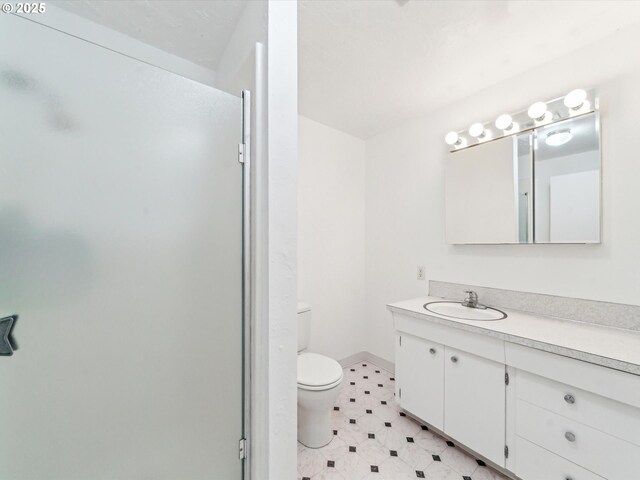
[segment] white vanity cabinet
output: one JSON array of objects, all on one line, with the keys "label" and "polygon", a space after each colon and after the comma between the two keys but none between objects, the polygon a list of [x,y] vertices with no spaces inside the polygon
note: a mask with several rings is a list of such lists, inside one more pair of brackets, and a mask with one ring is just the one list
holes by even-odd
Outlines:
[{"label": "white vanity cabinet", "polygon": [[544,480],[554,478],[578,480],[603,478],[613,480],[638,477],[640,470],[640,377],[634,375],[518,345],[506,344],[506,361],[513,366],[513,385],[508,390],[508,408],[514,423],[507,441],[516,445],[510,469],[526,480]]},{"label": "white vanity cabinet", "polygon": [[504,345],[502,341],[422,321],[414,318],[393,315],[397,332],[396,353],[396,400],[403,409],[500,466],[505,466],[505,378]]},{"label": "white vanity cabinet", "polygon": [[[444,366],[445,350],[444,345],[407,334],[398,334],[397,338],[396,359],[396,398],[403,408],[438,429],[443,430],[444,422]],[[401,383],[397,378],[402,378]]]},{"label": "white vanity cabinet", "polygon": [[517,461],[517,465],[514,469],[518,476],[525,480],[604,480],[603,477],[597,475],[551,452],[528,441],[518,437],[515,446],[514,451],[518,452]]},{"label": "white vanity cabinet", "polygon": [[487,329],[474,332],[430,320],[430,316],[393,311],[394,326],[396,330],[396,399],[404,410],[446,434],[456,442],[524,480],[617,480],[640,478],[640,376],[497,338]]},{"label": "white vanity cabinet", "polygon": [[497,464],[504,467],[505,427],[505,365],[458,349],[445,347],[444,427],[443,432]]}]

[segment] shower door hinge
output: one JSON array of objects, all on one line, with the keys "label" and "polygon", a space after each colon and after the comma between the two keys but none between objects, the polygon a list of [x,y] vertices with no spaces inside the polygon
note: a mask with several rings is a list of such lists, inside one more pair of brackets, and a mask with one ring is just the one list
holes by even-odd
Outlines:
[{"label": "shower door hinge", "polygon": [[246,440],[245,438],[241,438],[239,442],[239,458],[242,460],[246,459]]},{"label": "shower door hinge", "polygon": [[243,143],[239,143],[238,146],[238,161],[243,164],[244,164],[244,160],[245,144]]}]

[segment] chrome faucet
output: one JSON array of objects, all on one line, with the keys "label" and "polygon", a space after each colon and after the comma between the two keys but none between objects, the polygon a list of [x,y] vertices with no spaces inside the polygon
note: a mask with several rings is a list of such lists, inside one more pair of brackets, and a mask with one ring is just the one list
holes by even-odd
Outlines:
[{"label": "chrome faucet", "polygon": [[465,299],[462,303],[462,305],[471,308],[486,309],[487,307],[478,303],[478,296],[476,292],[472,290],[466,290],[467,297]]}]

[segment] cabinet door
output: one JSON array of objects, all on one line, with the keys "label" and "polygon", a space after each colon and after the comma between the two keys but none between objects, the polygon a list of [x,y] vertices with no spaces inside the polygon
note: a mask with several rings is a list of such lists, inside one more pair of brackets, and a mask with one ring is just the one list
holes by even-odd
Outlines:
[{"label": "cabinet door", "polygon": [[505,445],[505,365],[448,347],[445,348],[445,409],[444,432],[473,450],[501,466],[505,465],[504,449]]},{"label": "cabinet door", "polygon": [[396,399],[402,408],[426,422],[439,429],[443,429],[444,413],[444,346],[406,334],[399,334],[397,339],[396,358]]}]

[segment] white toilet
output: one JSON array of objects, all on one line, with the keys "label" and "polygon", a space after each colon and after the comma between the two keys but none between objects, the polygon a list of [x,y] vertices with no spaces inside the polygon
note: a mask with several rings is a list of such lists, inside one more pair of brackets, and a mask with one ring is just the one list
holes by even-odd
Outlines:
[{"label": "white toilet", "polygon": [[318,448],[326,445],[333,439],[333,433],[331,425],[331,413],[336,400],[339,394],[343,378],[343,371],[339,363],[334,359],[318,354],[306,352],[309,341],[311,313],[309,304],[298,303],[298,347],[297,370],[298,394],[298,441],[309,448]]}]

